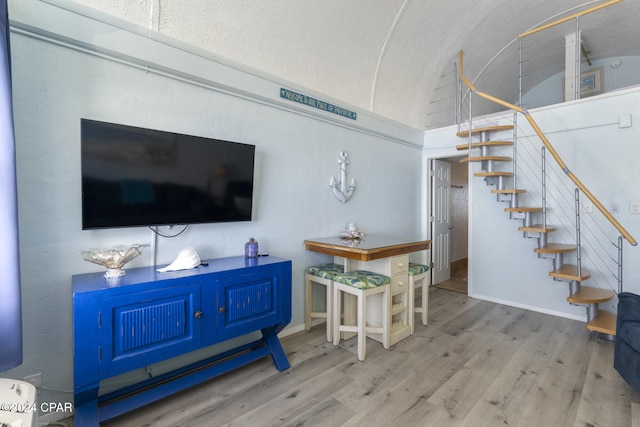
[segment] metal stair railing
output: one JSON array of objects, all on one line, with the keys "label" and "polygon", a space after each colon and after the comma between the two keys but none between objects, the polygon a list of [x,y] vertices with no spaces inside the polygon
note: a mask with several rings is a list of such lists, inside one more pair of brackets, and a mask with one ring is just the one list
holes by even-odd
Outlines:
[{"label": "metal stair railing", "polygon": [[[557,243],[578,244],[580,248],[579,260],[577,264],[581,266],[586,262],[591,273],[590,284],[601,289],[610,289],[619,294],[622,284],[622,238],[617,231],[603,216],[587,215],[580,215],[580,228],[577,232],[572,224],[576,222],[576,215],[585,211],[585,204],[579,202],[580,208],[577,212],[573,196],[568,196],[577,190],[571,181],[567,181],[565,171],[556,163],[548,163],[546,159],[547,148],[538,141],[537,135],[527,136],[523,130],[514,127],[513,134],[518,133],[517,152],[514,156],[517,160],[518,167],[513,171],[518,178],[519,186],[528,192],[522,195],[521,206],[542,207],[542,221],[544,228],[549,224],[557,227],[557,231],[553,234],[552,240]],[[484,127],[513,120],[512,115],[503,114],[477,119],[474,123],[474,127]],[[496,155],[509,155],[508,148],[493,147]],[[579,231],[580,239],[576,237]],[[613,243],[616,238],[618,243]],[[612,251],[617,251],[617,255]]]}]

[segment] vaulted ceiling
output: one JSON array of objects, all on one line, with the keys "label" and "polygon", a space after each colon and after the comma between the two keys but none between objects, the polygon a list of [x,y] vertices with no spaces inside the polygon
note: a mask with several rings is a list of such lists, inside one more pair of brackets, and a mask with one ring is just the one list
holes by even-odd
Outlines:
[{"label": "vaulted ceiling", "polygon": [[[560,0],[352,0],[95,0],[75,1],[211,52],[221,58],[278,76],[298,88],[306,88],[331,100],[339,100],[343,106],[355,106],[419,129],[427,129],[453,123],[453,104],[456,66],[459,51],[464,51],[464,73],[481,90],[512,102],[518,99],[519,34],[538,26],[602,4],[607,1]],[[640,39],[637,28],[640,11],[640,0],[625,0],[601,11],[580,18],[579,26],[587,53],[591,60],[624,56],[640,56]],[[576,32],[575,20],[523,39],[523,91],[564,70],[564,36]]]}]

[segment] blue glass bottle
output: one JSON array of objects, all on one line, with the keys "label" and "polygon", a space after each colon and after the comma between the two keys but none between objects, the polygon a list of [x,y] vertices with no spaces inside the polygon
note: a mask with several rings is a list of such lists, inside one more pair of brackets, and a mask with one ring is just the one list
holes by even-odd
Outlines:
[{"label": "blue glass bottle", "polygon": [[258,257],[258,243],[254,238],[250,238],[248,242],[245,245],[245,257],[248,258],[254,258]]}]

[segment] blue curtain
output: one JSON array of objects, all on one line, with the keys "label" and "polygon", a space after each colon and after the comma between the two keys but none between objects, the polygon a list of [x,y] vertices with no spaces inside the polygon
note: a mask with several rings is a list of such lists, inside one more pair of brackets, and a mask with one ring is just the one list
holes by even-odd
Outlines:
[{"label": "blue curtain", "polygon": [[22,363],[22,335],[18,235],[17,198],[16,179],[15,149],[12,106],[8,11],[7,0],[0,0],[0,224],[3,230],[0,239],[0,261],[2,265],[2,271],[0,275],[0,372],[10,369]]}]

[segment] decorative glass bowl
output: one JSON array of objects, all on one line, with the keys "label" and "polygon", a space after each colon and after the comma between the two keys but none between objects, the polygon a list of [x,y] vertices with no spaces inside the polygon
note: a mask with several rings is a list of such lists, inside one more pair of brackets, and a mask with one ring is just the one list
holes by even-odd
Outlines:
[{"label": "decorative glass bowl", "polygon": [[141,254],[143,249],[150,245],[146,244],[136,244],[126,248],[117,248],[106,250],[95,249],[86,251],[81,251],[84,260],[103,266],[108,269],[104,276],[108,279],[113,279],[118,278],[126,274],[126,273],[122,267],[127,263]]}]

